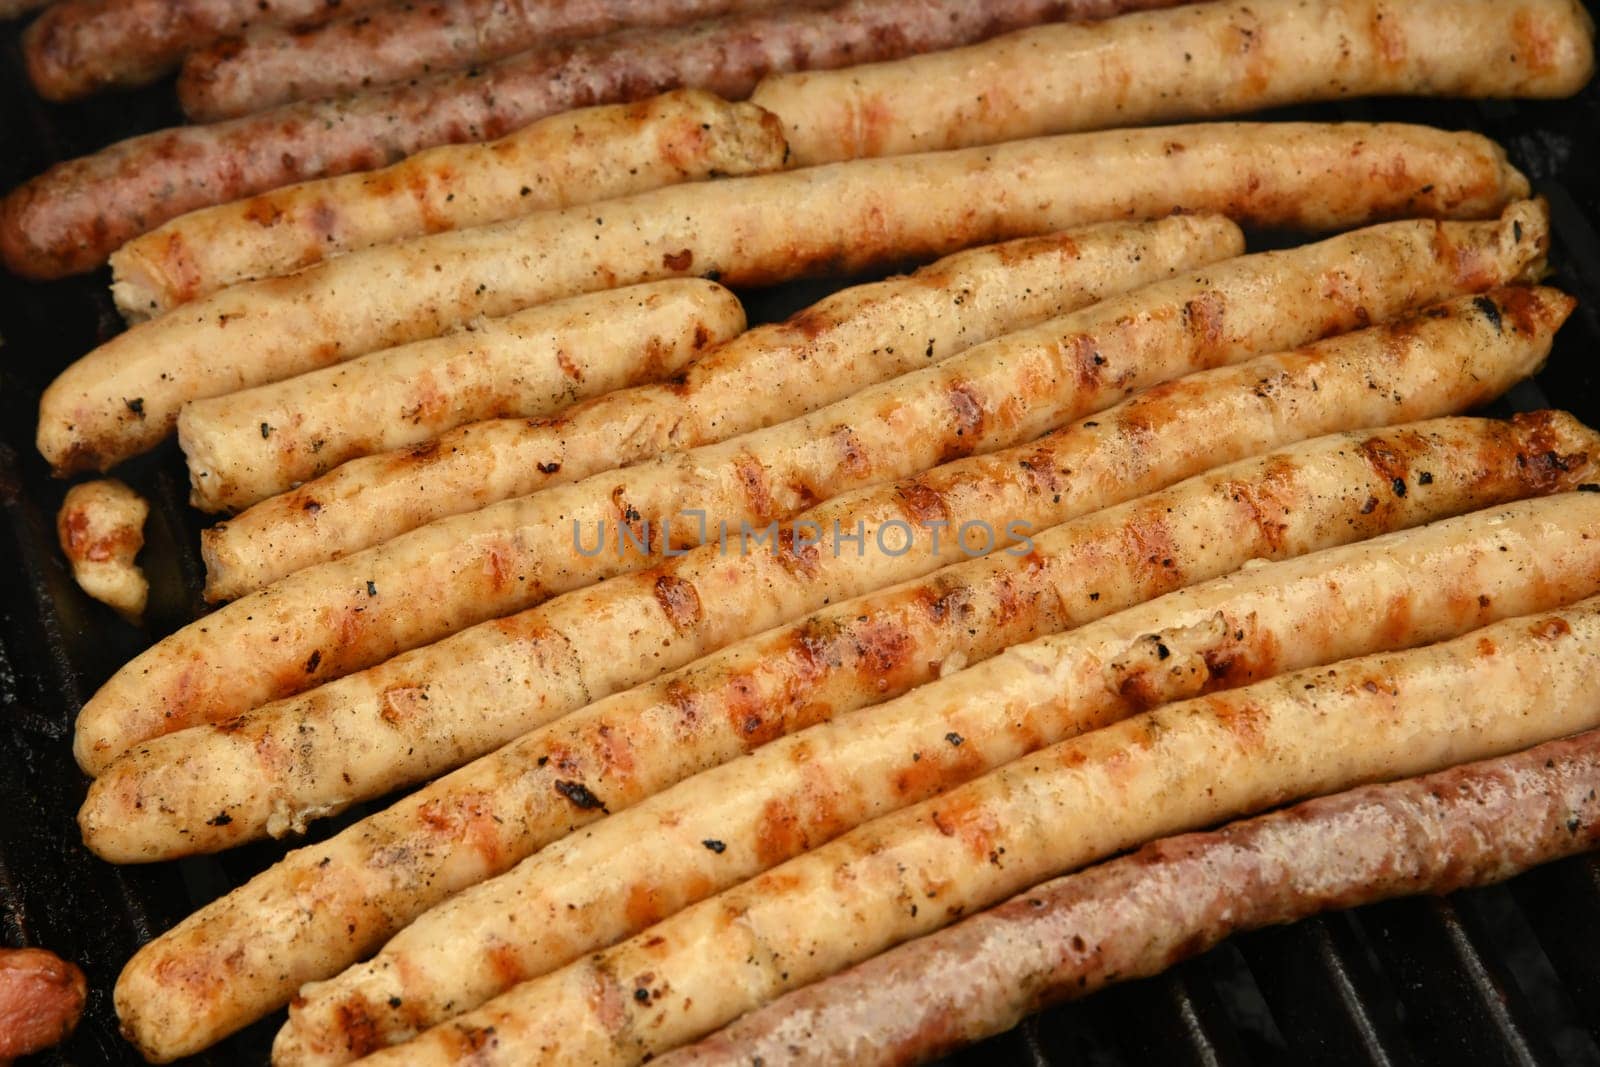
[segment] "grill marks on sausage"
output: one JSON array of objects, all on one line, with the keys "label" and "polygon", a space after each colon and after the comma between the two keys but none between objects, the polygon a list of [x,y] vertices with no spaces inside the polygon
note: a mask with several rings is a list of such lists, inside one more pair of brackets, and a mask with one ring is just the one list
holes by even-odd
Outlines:
[{"label": "grill marks on sausage", "polygon": [[1231,480],[1218,485],[1220,493],[1240,505],[1246,514],[1259,540],[1274,556],[1284,552],[1288,518],[1296,501],[1295,485],[1302,472],[1298,464],[1285,456],[1271,457],[1263,477],[1255,480]]},{"label": "grill marks on sausage", "polygon": [[765,522],[776,516],[777,509],[768,483],[768,475],[763,465],[754,456],[742,452],[734,462],[734,469],[744,496],[747,511],[756,522]]},{"label": "grill marks on sausage", "polygon": [[359,1058],[372,1054],[388,1044],[383,1035],[381,1022],[373,1017],[363,1002],[352,1000],[343,1000],[335,1008],[336,1027],[354,1058]]},{"label": "grill marks on sausage", "polygon": [[1510,286],[1497,289],[1483,298],[1496,305],[1499,323],[1509,322],[1514,333],[1525,335],[1556,329],[1575,308],[1576,302],[1571,296],[1546,291],[1541,294],[1523,286]]},{"label": "grill marks on sausage", "polygon": [[1146,596],[1152,598],[1183,584],[1182,572],[1177,559],[1177,543],[1167,519],[1164,515],[1141,513],[1133,518],[1120,532],[1122,542],[1119,551],[1123,558],[1132,561],[1140,569]]},{"label": "grill marks on sausage", "polygon": [[701,601],[693,583],[663,573],[657,578],[654,587],[655,598],[674,629],[681,633],[692,632],[702,618]]},{"label": "grill marks on sausage", "polygon": [[950,511],[943,493],[925,480],[917,480],[898,486],[895,491],[903,513],[909,521],[918,526],[929,527],[934,523],[949,522]]},{"label": "grill marks on sausage", "polygon": [[958,380],[950,384],[945,391],[951,417],[950,430],[942,462],[970,454],[976,450],[980,436],[988,423],[983,393],[971,382]]},{"label": "grill marks on sausage", "polygon": [[1525,11],[1517,14],[1513,19],[1512,40],[1514,61],[1520,63],[1532,74],[1548,74],[1556,70],[1560,49],[1560,40],[1549,25],[1542,21],[1537,12]]},{"label": "grill marks on sausage", "polygon": [[1185,303],[1182,313],[1184,327],[1198,342],[1202,366],[1214,366],[1225,338],[1226,314],[1226,301],[1220,292],[1209,291]]},{"label": "grill marks on sausage", "polygon": [[1510,422],[1506,451],[1514,451],[1517,458],[1517,472],[1531,492],[1548,493],[1590,480],[1587,476],[1594,458],[1586,452],[1564,450],[1570,442],[1563,432],[1563,421],[1559,413],[1550,410],[1514,415]]}]

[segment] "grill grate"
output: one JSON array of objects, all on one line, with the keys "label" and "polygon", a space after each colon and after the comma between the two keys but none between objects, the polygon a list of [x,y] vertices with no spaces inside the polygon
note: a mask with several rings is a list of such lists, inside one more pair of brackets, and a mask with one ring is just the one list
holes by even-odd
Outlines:
[{"label": "grill grate", "polygon": [[[1586,857],[1551,865],[1502,886],[1436,899],[1398,901],[1242,936],[1168,973],[1051,1010],[947,1062],[953,1065],[1016,1064],[1435,1064],[1600,1065],[1600,859]],[[63,493],[31,446],[39,392],[64,365],[120,328],[103,275],[41,286],[0,278],[0,591],[0,937],[6,944],[46,946],[83,965],[92,987],[85,1019],[69,1045],[37,1058],[43,1064],[135,1064],[140,1059],[118,1036],[109,992],[120,966],[138,945],[281,856],[285,847],[267,842],[217,857],[122,870],[97,861],[80,846],[74,818],[86,785],[69,752],[70,721],[84,698],[148,639],[78,592],[54,546],[53,516]],[[1412,121],[1480,130],[1501,141],[1551,204],[1555,223],[1555,283],[1583,299],[1544,373],[1495,407],[1498,414],[1558,403],[1600,426],[1600,233],[1600,86],[1573,101],[1534,104],[1374,101],[1284,110],[1272,118]],[[23,78],[14,26],[0,30],[0,190],[60,160],[177,119],[169,87],[61,107],[36,101]],[[149,637],[170,632],[201,613],[198,517],[184,506],[187,479],[172,444],[119,472],[153,502],[143,563],[152,581]],[[778,318],[839,286],[836,282],[796,284],[746,296],[752,323]],[[222,1065],[263,1061],[280,1017],[271,1017],[190,1063]],[[313,839],[329,835],[371,809],[363,807],[316,829]]]}]

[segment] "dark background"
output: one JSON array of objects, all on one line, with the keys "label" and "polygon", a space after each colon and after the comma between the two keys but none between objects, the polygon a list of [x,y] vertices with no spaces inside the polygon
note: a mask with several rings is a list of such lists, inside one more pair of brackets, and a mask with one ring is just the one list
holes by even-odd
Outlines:
[{"label": "dark background", "polygon": [[[1600,860],[1583,858],[1552,865],[1502,886],[1436,899],[1400,901],[1241,937],[1156,979],[1132,983],[1050,1012],[955,1059],[965,1063],[1492,1063],[1600,1065]],[[115,868],[84,851],[73,819],[87,784],[70,757],[70,722],[84,699],[131,655],[200,614],[199,515],[186,508],[187,478],[173,443],[117,472],[153,502],[142,562],[153,584],[147,629],[134,629],[78,591],[55,545],[54,516],[65,486],[52,480],[32,445],[39,392],[61,369],[121,328],[102,273],[83,279],[28,285],[0,273],[0,685],[0,943],[50,948],[84,967],[92,986],[88,1011],[74,1039],[36,1062],[93,1065],[143,1062],[118,1036],[109,991],[121,966],[138,945],[274,861],[286,847],[264,843],[224,855],[139,868]],[[1593,85],[1575,101],[1529,104],[1387,100],[1291,109],[1269,117],[1408,121],[1479,130],[1499,140],[1552,206],[1555,282],[1583,299],[1544,372],[1493,409],[1498,413],[1556,404],[1600,426],[1595,366],[1600,350],[1600,89]],[[0,26],[0,192],[56,162],[180,120],[169,85],[57,107],[37,101],[22,75],[15,24]],[[781,317],[850,281],[831,279],[745,294],[752,323]],[[263,1063],[281,1012],[190,1063]],[[331,834],[370,807],[318,825],[313,838]],[[1273,235],[1253,235],[1253,249],[1281,242]]]}]

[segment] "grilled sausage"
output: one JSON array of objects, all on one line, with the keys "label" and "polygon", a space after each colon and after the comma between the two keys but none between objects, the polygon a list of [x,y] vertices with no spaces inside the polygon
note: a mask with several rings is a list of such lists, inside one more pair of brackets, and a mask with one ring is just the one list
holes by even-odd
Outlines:
[{"label": "grilled sausage", "polygon": [[[588,3],[493,4],[477,0],[439,0],[424,4],[390,4],[374,14],[335,19],[305,33],[251,32],[187,54],[177,84],[178,100],[191,121],[212,122],[247,115],[297,101],[331,97],[389,85],[443,71],[456,71],[572,39],[594,37],[633,27],[668,26],[779,7],[777,0],[598,0]],[[804,0],[799,6],[827,7],[831,0]]]},{"label": "grilled sausage", "polygon": [[352,458],[429,441],[439,433],[481,419],[547,415],[578,401],[642,382],[660,382],[677,374],[702,352],[743,332],[746,318],[737,297],[719,285],[700,279],[678,279],[588,294],[469,325],[465,330],[377,353],[274,384],[195,402],[183,408],[178,425],[179,438],[197,486],[214,480],[228,484],[256,469],[277,474],[294,484]]},{"label": "grilled sausage", "polygon": [[[930,797],[1037,749],[1165,702],[1355,655],[1457,635],[1498,618],[1554,607],[1600,590],[1600,498],[1569,493],[1562,508],[1530,507],[1521,522],[1495,511],[1491,522],[1461,522],[1252,571],[1147,603],[1082,632],[1081,644],[1058,640],[1050,655],[1072,667],[1046,671],[1054,698],[1045,702],[1007,678],[1042,661],[1010,652],[971,670],[968,696],[986,687],[1007,697],[985,705],[943,698],[932,716],[924,691],[811,728],[692,777],[548,846],[510,871],[452,897],[402,930],[373,960],[302,990],[274,1050],[279,1064],[329,1063],[362,1054],[368,1034],[392,1044],[592,951],[614,944],[654,922],[881,815]],[[1138,540],[1155,527],[1173,542],[1174,556],[1141,561],[1149,585],[1162,589],[1167,558],[1188,557],[1242,512],[1240,496],[1283,493],[1287,499],[1333,484],[1349,503],[1392,490],[1365,455],[1373,447],[1403,452],[1442,426],[1426,423],[1374,435],[1343,435],[1234,465],[1107,513],[1097,530]],[[1048,569],[1069,562],[1042,589],[1081,599],[1082,541],[1060,529],[1035,536],[1034,549]],[[610,807],[611,780],[577,778]],[[1270,536],[1250,545],[1268,559],[1283,554]],[[1228,554],[1247,546],[1232,528]],[[1401,621],[1375,628],[1369,620],[1386,614]],[[1499,549],[1514,542],[1527,551],[1513,558]],[[1546,553],[1534,574],[1525,561]]]},{"label": "grilled sausage", "polygon": [[14,1059],[41,1051],[65,1040],[74,1031],[82,1012],[86,997],[86,980],[80,969],[49,952],[39,949],[0,949],[0,1063],[8,1064]]},{"label": "grilled sausage", "polygon": [[1049,1004],[1087,995],[1113,983],[1156,974],[1234,934],[1400,896],[1449,893],[1505,880],[1530,868],[1600,846],[1600,732],[1590,732],[1518,753],[1392,784],[1366,786],[1209,832],[1158,840],[1132,855],[1041,885],[945,931],[906,944],[835,977],[791,993],[694,1045],[653,1061],[663,1067],[730,1067],[758,1062],[773,1067],[845,1063],[865,1067],[921,1063],[1001,1031]]},{"label": "grilled sausage", "polygon": [[[456,1062],[471,1050],[473,1064],[629,1064],[692,1040],[788,990],[802,986],[1061,873],[1156,838],[1367,782],[1435,772],[1465,761],[1494,757],[1600,725],[1600,598],[1559,611],[1507,621],[1420,650],[1370,655],[1159,708],[1045,749],[935,798],[884,817],[655,925],[634,938],[522,986],[409,1042],[374,1055],[371,1067]],[[952,734],[980,709],[1006,704],[1018,715],[1058,704],[1062,690],[1039,679],[1064,670],[1063,636],[1016,649],[995,663],[1011,667],[1002,690],[958,675],[922,693],[926,715],[945,716]]]},{"label": "grilled sausage", "polygon": [[[444,435],[436,447],[416,448],[345,465],[299,493],[272,500],[233,520],[217,540],[249,542],[279,530],[308,552],[283,562],[291,570],[372,546],[425,522],[678,450],[711,443],[792,418],[1006,332],[1024,328],[1181,270],[1242,254],[1243,237],[1232,223],[1215,216],[1181,216],[1147,224],[1105,224],[953,254],[910,276],[843,290],[800,312],[790,322],[760,326],[696,362],[677,383],[633,388],[566,412],[555,420],[498,420]],[[192,501],[206,510],[247,506],[290,487],[307,472],[272,463],[197,462],[191,452]]]},{"label": "grilled sausage", "polygon": [[[1381,225],[1288,251],[1236,259],[986,343],[938,365],[867,390],[789,423],[430,524],[384,545],[298,572],[179,631],[128,663],[86,704],[78,716],[75,752],[91,774],[138,742],[200,722],[218,721],[470,626],[616,574],[642,570],[663,551],[695,540],[688,514],[699,510],[714,529],[719,521],[768,527],[823,499],[927,469],[943,461],[1015,445],[1137,390],[1187,372],[1290,347],[1517,276],[1540,255],[1540,237],[1511,224],[1407,222]],[[791,535],[782,546],[798,567],[807,549]],[[616,549],[592,544],[609,530]],[[678,526],[676,542],[662,523]]]},{"label": "grilled sausage", "polygon": [[[754,417],[769,409],[746,406],[746,417],[732,417],[727,432],[720,427],[722,405],[710,409],[710,430],[697,432],[678,415],[683,397],[655,394],[624,394],[547,424],[490,422],[460,429],[434,445],[358,461],[291,494],[260,503],[232,521],[204,532],[203,547],[210,570],[209,594],[221,599],[251,592],[312,565],[367,549],[424,525],[572,481],[611,464],[647,458],[658,448],[701,447],[729,437],[733,428],[755,429],[765,422]],[[1456,260],[1455,276],[1495,285],[1517,277],[1548,240],[1548,222],[1542,205],[1517,205],[1502,219],[1498,251],[1485,264],[1472,262],[1474,239],[1461,246],[1436,250]],[[748,358],[745,345],[760,349],[779,331],[761,331],[732,349],[734,358],[713,372],[727,386],[728,406],[738,406],[742,383],[734,384]],[[903,367],[907,340],[914,365],[924,323],[938,318],[925,313],[900,324],[905,339],[882,348],[897,347]],[[854,327],[831,339],[842,346],[838,357],[853,359]],[[870,373],[841,378],[835,396],[871,380]],[[821,405],[795,399],[783,405],[792,416],[814,411]],[[865,328],[876,311],[869,305],[847,326]],[[802,350],[816,319],[800,318]],[[619,421],[626,434],[622,447],[602,443],[616,440]],[[1373,321],[1357,315],[1351,326]],[[771,354],[781,359],[787,354],[782,346]],[[974,314],[962,297],[962,314]],[[807,369],[800,365],[788,372],[797,376]],[[1438,295],[1452,295],[1452,281]]]},{"label": "grilled sausage", "polygon": [[[849,663],[886,643],[872,635],[906,630],[918,640],[888,642],[898,667],[862,690],[876,700],[932,679],[942,663],[983,658],[1008,641],[1033,639],[1060,623],[1048,601],[1011,596],[1027,606],[972,634],[965,625],[922,634],[914,622],[957,581],[965,582],[967,606],[1002,597],[992,585],[1039,581],[1040,565],[1008,554],[861,602],[851,599],[966,558],[952,532],[974,522],[998,533],[1049,527],[1240,458],[1328,432],[1423,418],[1481,406],[1537,367],[1571,301],[1546,289],[1530,302],[1515,288],[1429,310],[1423,317],[1328,340],[1302,352],[1261,358],[1160,386],[1035,443],[943,466],[913,480],[848,494],[797,517],[818,530],[862,531],[864,551],[819,552],[803,574],[784,569],[782,557],[758,550],[733,559],[714,543],[635,576],[619,578],[459,635],[223,724],[193,728],[150,740],[111,764],[92,786],[78,818],[87,846],[112,862],[143,862],[226,848],[261,836],[302,831],[308,821],[441,773],[567,714],[556,736],[569,752],[590,751],[598,727],[630,753],[637,790],[650,788],[644,767],[709,765],[715,754],[739,742],[751,680],[775,672],[787,682],[762,700],[763,716],[784,722],[798,705],[849,707],[846,697],[824,698],[828,679],[851,677]],[[1600,463],[1600,438],[1530,419],[1495,447],[1534,456],[1591,452]],[[622,699],[578,708],[827,605],[838,605],[775,637],[746,640],[682,677],[659,679]],[[636,725],[685,704],[696,706],[695,730],[681,729],[664,752]],[[537,818],[526,812],[519,850],[567,826],[566,804]],[[876,547],[878,534],[895,535],[894,522],[915,533],[894,556]],[[640,657],[618,656],[624,646],[648,651]],[[817,651],[822,634],[839,654]],[[825,667],[805,669],[800,651]],[[1589,470],[1579,462],[1562,484]],[[935,542],[932,520],[949,535]]]},{"label": "grilled sausage", "polygon": [[221,123],[169,129],[129,139],[87,157],[58,165],[11,194],[0,211],[0,251],[11,270],[34,277],[53,277],[92,269],[120,244],[188,211],[246,197],[297,182],[385,166],[424,148],[498,138],[541,118],[580,107],[637,100],[675,88],[701,88],[742,100],[769,71],[845,64],[900,56],[945,43],[950,17],[983,25],[994,12],[1035,9],[1040,0],[845,0],[825,10],[797,8],[730,17],[674,29],[637,30],[534,49],[474,70],[441,73],[409,83],[327,100],[302,102]]},{"label": "grilled sausage", "polygon": [[[442,0],[425,5],[387,9],[381,20],[339,19],[306,34],[250,33],[243,39],[188,55],[178,85],[179,97],[190,117],[205,121],[248,113],[295,100],[327,96],[490,61],[565,38],[586,37],[630,26],[663,25],[777,7],[777,0],[604,0],[584,5],[486,5],[480,0]],[[919,22],[917,44],[920,50],[955,47],[1037,22],[1068,18],[1100,18],[1131,9],[1165,6],[1177,0],[1034,0],[984,5],[923,4],[927,23]],[[838,0],[808,0],[800,6],[830,6]]]},{"label": "grilled sausage", "polygon": [[779,116],[797,162],[807,165],[837,160],[954,148],[1078,130],[1226,115],[1289,103],[1357,96],[1410,94],[1467,97],[1559,97],[1577,93],[1593,74],[1593,22],[1577,0],[1229,0],[1125,17],[1087,26],[1057,25],[1034,28],[971,47],[829,73],[772,75],[759,86],[751,99]]},{"label": "grilled sausage", "polygon": [[[727,285],[760,284],[826,269],[844,271],[1097,221],[1159,217],[1177,210],[1220,210],[1239,221],[1318,229],[1355,225],[1376,216],[1479,216],[1493,212],[1528,188],[1497,146],[1479,137],[1404,126],[1263,124],[1129,131],[1012,143],[1004,146],[678,186],[608,202],[603,214],[582,206],[349,254],[294,275],[234,287],[116,337],[64,371],[42,398],[38,447],[59,473],[111,465],[161,441],[184,402],[279,379],[382,348],[430,336],[479,315],[499,315],[562,296],[658,278],[716,272]],[[381,292],[382,301],[351,296]]]},{"label": "grilled sausage", "polygon": [[140,623],[148,598],[148,582],[134,561],[144,543],[143,529],[150,505],[123,482],[108,479],[79,484],[68,491],[57,517],[58,541],[80,587],[93,598],[107,604],[130,622]]},{"label": "grilled sausage", "polygon": [[379,171],[306,182],[245,200],[192,212],[126,244],[111,255],[113,297],[129,322],[141,321],[241,281],[284,275],[343,253],[432,233],[489,224],[536,211],[614,198],[693,180],[782,170],[787,152],[775,117],[749,104],[730,104],[704,92],[683,89],[634,104],[590,108],[542,120],[488,144],[452,145],[427,150]]},{"label": "grilled sausage", "polygon": [[58,101],[74,99],[108,88],[137,86],[154,81],[176,68],[187,50],[209,44],[252,25],[314,25],[337,14],[377,7],[383,0],[58,0],[26,30],[21,43],[30,79],[41,96]]},{"label": "grilled sausage", "polygon": [[[1104,526],[1085,518],[1083,566],[1061,568],[1079,593],[1062,600],[1010,600],[1017,623],[978,627],[984,604],[968,605],[962,590],[984,585],[981,571],[965,567],[952,585],[938,578],[900,595],[845,603],[806,623],[758,640],[632,695],[616,697],[578,719],[530,735],[323,842],[297,851],[240,889],[192,916],[137,954],[119,981],[118,1006],[127,1031],[148,1054],[171,1056],[194,1051],[284,1002],[306,980],[330,976],[374,950],[402,925],[445,896],[500,872],[564,831],[599,817],[600,805],[626,805],[625,776],[603,772],[603,761],[625,757],[628,747],[608,744],[623,729],[629,745],[648,745],[661,788],[702,765],[672,763],[679,753],[702,761],[723,732],[711,717],[724,705],[734,726],[733,753],[828,714],[868,704],[917,682],[916,658],[956,667],[965,647],[990,656],[1032,628],[1063,629],[1140,601],[1190,573],[1225,571],[1262,542],[1256,519],[1241,513],[1245,526],[1217,530],[1197,557],[1174,555],[1174,568],[1150,574],[1149,551],[1134,542],[1107,556]],[[1381,497],[1373,506],[1338,491],[1296,500],[1283,528],[1282,552],[1340,543],[1565,484],[1564,478],[1592,477],[1594,435],[1558,418],[1494,431],[1453,456],[1440,454],[1429,490]],[[901,664],[880,659],[900,643],[874,641],[873,618],[915,641]],[[680,730],[693,725],[696,747],[674,744]],[[1008,584],[993,584],[997,607]]]}]

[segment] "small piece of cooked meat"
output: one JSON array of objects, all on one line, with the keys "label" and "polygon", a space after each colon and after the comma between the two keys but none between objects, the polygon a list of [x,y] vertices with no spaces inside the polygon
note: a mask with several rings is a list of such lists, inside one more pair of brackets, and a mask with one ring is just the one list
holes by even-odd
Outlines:
[{"label": "small piece of cooked meat", "polygon": [[14,1059],[41,1051],[65,1040],[74,1030],[82,1013],[87,993],[85,976],[78,967],[41,948],[13,949],[0,948],[0,1064],[8,1064]]},{"label": "small piece of cooked meat", "polygon": [[132,623],[139,624],[148,599],[148,582],[134,560],[144,544],[143,527],[149,511],[148,502],[119,480],[103,479],[76,485],[68,491],[57,518],[58,539],[80,587],[93,598],[107,604]]}]

